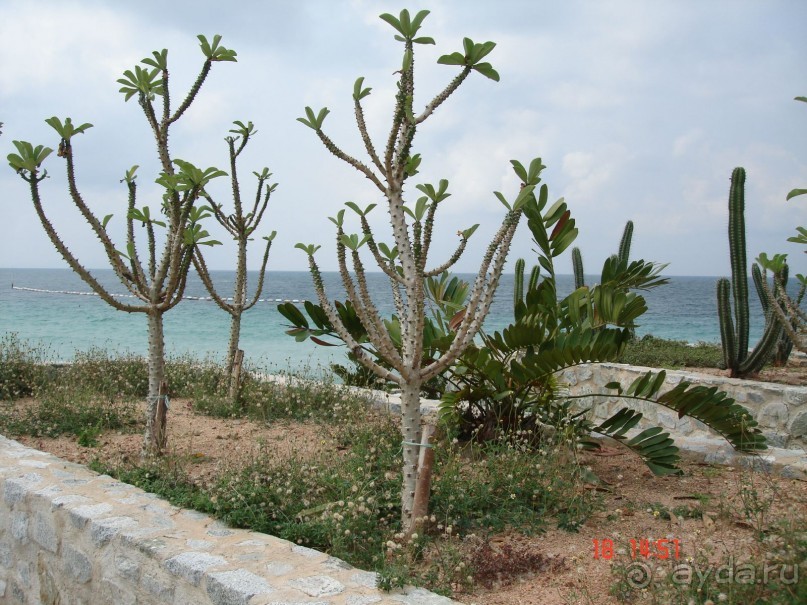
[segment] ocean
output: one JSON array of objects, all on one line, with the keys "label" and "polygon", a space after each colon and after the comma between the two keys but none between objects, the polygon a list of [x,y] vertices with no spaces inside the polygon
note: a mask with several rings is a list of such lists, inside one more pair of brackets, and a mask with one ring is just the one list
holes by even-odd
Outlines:
[{"label": "ocean", "polygon": [[[43,347],[53,361],[68,361],[78,351],[95,347],[143,355],[147,349],[146,317],[142,314],[129,314],[115,310],[96,296],[38,292],[19,288],[90,293],[89,288],[69,269],[0,269],[0,334],[15,333],[21,339]],[[250,361],[274,371],[308,369],[315,372],[344,359],[344,347],[321,347],[309,341],[299,343],[285,333],[287,321],[277,310],[277,299],[316,300],[310,276],[307,272],[268,272],[261,302],[243,316],[241,346]],[[644,293],[650,310],[640,318],[637,336],[651,334],[658,337],[695,342],[720,342],[719,327],[716,311],[715,277],[685,277],[673,276],[669,284]],[[165,315],[166,352],[170,355],[191,354],[200,358],[223,359],[228,344],[230,317],[211,301],[187,300]],[[513,274],[503,276],[485,327],[488,332],[503,328],[512,320]],[[381,310],[390,313],[388,281],[382,273],[368,275],[369,288],[379,297]],[[756,294],[751,285],[751,343],[761,336],[763,317]],[[213,275],[223,297],[231,295],[234,271],[215,271]],[[96,270],[93,274],[114,293],[124,293],[124,288],[116,280],[111,270]],[[345,299],[336,272],[323,274],[330,298]],[[188,282],[187,296],[208,296],[195,274]],[[572,290],[572,276],[559,276],[559,288],[562,295]],[[257,273],[249,273],[249,284],[254,285]],[[589,276],[586,281],[593,284],[597,277]],[[470,281],[475,276],[459,274]]]}]

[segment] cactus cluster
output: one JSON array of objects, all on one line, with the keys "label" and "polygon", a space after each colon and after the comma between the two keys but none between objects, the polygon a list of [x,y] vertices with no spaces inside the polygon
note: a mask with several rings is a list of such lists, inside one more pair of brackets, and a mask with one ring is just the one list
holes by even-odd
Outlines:
[{"label": "cactus cluster", "polygon": [[[766,313],[766,323],[762,337],[753,350],[749,350],[750,319],[749,314],[747,264],[744,212],[745,201],[744,188],[746,176],[744,168],[738,167],[733,170],[728,203],[729,215],[728,233],[732,278],[720,278],[717,283],[717,302],[724,362],[732,377],[745,377],[759,372],[777,349],[783,330],[781,324],[773,318],[767,296],[761,296],[762,305]],[[760,286],[762,278],[758,265],[754,263],[752,272],[758,291],[762,290]],[[731,297],[734,301],[732,314]]]}]

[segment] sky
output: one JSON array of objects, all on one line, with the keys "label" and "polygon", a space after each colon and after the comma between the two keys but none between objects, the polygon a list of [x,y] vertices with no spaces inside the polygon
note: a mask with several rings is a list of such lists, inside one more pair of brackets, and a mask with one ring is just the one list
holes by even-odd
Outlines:
[{"label": "sky", "polygon": [[[807,222],[807,197],[784,201],[788,190],[807,186],[807,105],[793,100],[807,93],[807,3],[800,0],[569,0],[435,0],[405,4],[383,0],[218,1],[0,0],[0,113],[2,158],[14,151],[12,140],[24,140],[56,148],[60,140],[44,121],[52,115],[95,126],[73,141],[79,189],[99,218],[111,213],[110,231],[122,243],[127,192],[120,181],[128,167],[139,164],[140,204],[159,207],[155,144],[136,99],[125,102],[116,80],[154,50],[167,48],[174,104],[183,97],[204,62],[195,35],[222,35],[221,44],[238,52],[238,62],[215,64],[196,101],[171,133],[172,154],[200,166],[228,167],[225,138],[234,120],[253,121],[259,131],[242,155],[239,171],[244,192],[255,189],[251,172],[268,166],[278,184],[258,233],[278,232],[269,262],[269,270],[305,270],[308,262],[296,242],[323,244],[318,259],[323,270],[336,270],[334,227],[329,220],[349,201],[380,204],[371,215],[377,240],[392,242],[389,223],[380,193],[361,174],[329,153],[311,130],[297,121],[306,106],[330,108],[323,131],[346,152],[367,161],[355,124],[351,93],[359,75],[373,91],[364,104],[370,134],[382,148],[389,129],[402,46],[379,14],[430,9],[420,34],[436,39],[436,45],[415,48],[415,109],[422,109],[455,75],[458,68],[436,64],[438,56],[461,50],[463,37],[497,43],[488,59],[502,76],[497,83],[475,72],[418,130],[413,149],[422,155],[421,173],[409,180],[408,195],[416,200],[414,185],[448,179],[450,196],[438,211],[429,266],[441,265],[457,244],[457,230],[481,224],[454,270],[474,273],[505,212],[493,191],[514,199],[519,185],[508,161],[542,158],[550,199],[564,198],[577,222],[586,273],[598,273],[604,258],[615,252],[626,220],[635,221],[632,257],[669,264],[667,275],[729,275],[727,193],[733,167],[746,167],[746,217],[748,263],[761,252],[788,252],[792,273],[807,273],[807,254],[786,239]],[[0,267],[66,267],[36,217],[27,186],[4,161],[0,169]],[[44,209],[69,248],[90,268],[107,267],[103,251],[67,195],[63,161],[54,154],[44,163],[51,177],[41,184]],[[213,222],[207,229],[226,244],[206,252],[210,268],[233,269],[235,249]],[[537,261],[525,220],[514,239],[509,258]],[[225,178],[210,188],[217,201],[231,207]],[[558,273],[572,273],[568,253],[556,261]],[[249,267],[258,268],[262,254],[254,242]]]}]

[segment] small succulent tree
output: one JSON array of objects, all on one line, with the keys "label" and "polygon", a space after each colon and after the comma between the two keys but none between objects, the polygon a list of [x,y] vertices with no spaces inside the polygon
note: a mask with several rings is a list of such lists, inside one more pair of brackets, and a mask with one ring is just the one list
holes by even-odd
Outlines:
[{"label": "small succulent tree", "polygon": [[[807,352],[807,315],[800,306],[807,290],[807,276],[797,273],[796,278],[800,285],[798,293],[795,297],[789,296],[786,291],[787,279],[781,270],[785,259],[786,255],[775,255],[770,259],[763,253],[758,259],[764,270],[772,272],[774,284],[773,290],[769,287],[766,279],[763,283],[767,295],[774,303],[771,307],[775,318],[781,325],[786,335],[797,349],[803,352]],[[790,237],[787,241],[807,246],[807,229],[803,226],[797,226],[797,236]],[[786,196],[787,201],[799,196],[807,194],[807,188],[794,188]],[[807,97],[799,96],[794,99],[807,104]],[[807,254],[807,247],[803,251]]]},{"label": "small succulent tree", "polygon": [[[745,204],[744,189],[746,174],[744,168],[738,167],[732,173],[728,205],[729,209],[729,221],[728,232],[732,279],[722,278],[717,281],[717,301],[723,351],[725,365],[732,377],[744,378],[759,371],[773,354],[781,336],[783,328],[770,312],[767,316],[763,336],[751,352],[749,352],[749,332],[750,328],[744,208]],[[755,282],[759,285],[762,278],[759,267],[755,262],[752,268]],[[734,302],[734,320],[732,316],[731,297]]]},{"label": "small succulent tree", "polygon": [[[434,39],[417,35],[429,11],[420,11],[413,17],[404,9],[398,17],[386,13],[379,17],[396,29],[395,39],[404,44],[391,129],[380,155],[369,135],[361,103],[370,92],[361,77],[355,81],[353,96],[357,126],[371,163],[367,165],[343,151],[323,132],[323,122],[329,111],[326,107],[316,113],[309,107],[300,121],[313,130],[328,150],[370,180],[384,199],[392,227],[393,244],[389,245],[376,239],[366,216],[376,204],[363,209],[353,203],[346,204],[360,217],[361,235],[345,232],[344,209],[331,219],[336,226],[337,261],[348,298],[375,349],[386,362],[384,366],[365,353],[326,294],[320,270],[314,256],[319,246],[297,244],[307,255],[320,305],[331,323],[359,362],[382,378],[397,383],[401,387],[403,448],[402,523],[405,529],[410,527],[416,480],[421,429],[420,398],[422,384],[444,371],[472,341],[488,313],[524,203],[531,196],[543,167],[540,160],[534,160],[528,168],[513,162],[523,186],[511,205],[501,193],[496,196],[508,207],[504,219],[488,247],[473,285],[468,302],[451,344],[441,356],[426,366],[423,362],[425,307],[424,285],[426,277],[439,275],[457,262],[477,225],[458,232],[461,241],[449,259],[433,268],[427,268],[436,212],[441,203],[449,197],[447,180],[441,180],[438,185],[417,184],[422,196],[413,201],[404,191],[407,180],[416,174],[422,158],[411,150],[418,129],[458,88],[473,71],[495,80],[500,77],[490,64],[482,61],[494,48],[494,42],[476,43],[465,37],[463,51],[441,56],[437,63],[459,66],[459,74],[417,114],[414,101],[415,47],[422,44],[434,44]],[[366,245],[378,267],[389,277],[396,315],[393,321],[383,321],[369,293],[360,249]]]},{"label": "small succulent tree", "polygon": [[[167,50],[155,51],[132,70],[127,70],[119,81],[126,101],[133,97],[137,99],[156,141],[156,149],[161,172],[156,181],[163,191],[158,214],[153,214],[148,206],[138,206],[136,173],[137,165],[126,171],[123,180],[128,192],[125,245],[120,249],[113,241],[108,228],[112,214],[99,219],[91,210],[80,191],[77,180],[73,138],[93,127],[88,123],[75,125],[69,117],[63,121],[56,117],[45,120],[60,136],[57,155],[65,160],[68,191],[71,199],[101,243],[110,266],[120,282],[137,301],[130,303],[117,299],[72,253],[47,216],[41,198],[40,184],[48,175],[41,166],[53,149],[23,141],[13,141],[18,153],[7,156],[11,167],[28,183],[36,212],[50,240],[67,263],[105,302],[120,311],[146,314],[148,321],[148,361],[149,383],[144,452],[158,454],[166,447],[165,416],[167,408],[167,393],[165,382],[163,315],[179,303],[182,298],[193,257],[201,245],[216,245],[200,222],[210,215],[208,210],[196,205],[211,179],[227,174],[215,168],[200,169],[189,162],[172,157],[169,148],[169,130],[185,113],[196,98],[214,63],[224,61],[236,61],[236,52],[219,45],[221,36],[216,35],[212,44],[203,36],[198,36],[205,59],[199,74],[180,105],[172,109],[169,91],[169,76]],[[135,223],[145,229],[145,263],[141,259],[142,251],[137,244]],[[163,229],[164,237],[158,238],[158,229]],[[162,103],[155,106],[157,97],[162,97]]]},{"label": "small succulent tree", "polygon": [[264,237],[266,244],[256,287],[252,298],[248,301],[247,264],[247,246],[265,213],[271,195],[278,185],[268,182],[272,175],[265,166],[261,172],[253,172],[257,179],[257,190],[249,211],[245,212],[237,170],[237,160],[251,138],[257,133],[252,122],[234,121],[235,128],[229,131],[234,134],[225,138],[229,151],[230,174],[234,214],[225,214],[222,204],[218,204],[206,190],[202,192],[217,221],[233,238],[237,246],[235,285],[231,299],[224,298],[217,291],[202,255],[197,249],[193,259],[195,268],[206,288],[217,305],[232,317],[226,364],[229,381],[230,398],[234,399],[237,394],[239,379],[236,358],[238,354],[242,314],[256,304],[262,292],[270,249],[276,232]]},{"label": "small succulent tree", "polygon": [[[786,262],[786,254],[776,254],[769,258],[767,254],[763,253],[756,259],[763,271],[761,278],[755,281],[766,314],[770,313],[773,320],[778,321],[782,328],[783,332],[778,345],[777,356],[783,358],[783,366],[793,346],[803,352],[807,352],[807,315],[800,306],[807,290],[807,276],[800,274],[795,275],[799,285],[798,293],[792,297],[787,293],[788,275],[788,266]],[[772,286],[768,281],[768,270],[773,275]],[[798,238],[789,238],[789,241],[798,242]]]}]

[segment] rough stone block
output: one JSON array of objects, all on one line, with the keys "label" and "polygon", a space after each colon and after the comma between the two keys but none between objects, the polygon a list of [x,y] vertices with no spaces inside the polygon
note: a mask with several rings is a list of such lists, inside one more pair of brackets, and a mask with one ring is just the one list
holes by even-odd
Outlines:
[{"label": "rough stone block", "polygon": [[194,585],[198,586],[205,571],[211,567],[227,565],[227,561],[221,557],[202,552],[194,552],[192,551],[179,554],[165,561],[165,568],[173,574],[184,578]]},{"label": "rough stone block", "polygon": [[238,569],[233,571],[217,572],[210,573],[206,580],[207,592],[214,605],[248,605],[249,600],[254,596],[260,594],[274,592],[274,588],[262,578],[244,569]]},{"label": "rough stone block", "polygon": [[271,562],[266,565],[266,572],[271,575],[276,576],[286,575],[291,572],[294,568],[294,566],[288,563],[282,562]]},{"label": "rough stone block", "polygon": [[28,529],[28,514],[22,511],[16,511],[11,514],[10,523],[10,533],[16,540],[24,544],[28,542],[28,537],[27,533]]},{"label": "rough stone block", "polygon": [[130,517],[123,516],[119,517],[112,517],[91,521],[90,533],[93,540],[98,546],[104,545],[123,529],[132,527],[137,525],[137,521]]},{"label": "rough stone block", "polygon": [[25,495],[30,487],[42,481],[42,476],[36,473],[29,473],[19,477],[7,479],[4,486],[3,494],[4,500],[8,506],[12,507],[20,503],[24,499]]},{"label": "rough stone block", "polygon": [[174,589],[171,579],[162,572],[157,573],[142,573],[140,581],[140,585],[147,593],[156,597],[159,602],[166,603],[173,603]]},{"label": "rough stone block", "polygon": [[11,546],[8,541],[4,540],[0,542],[0,568],[11,569],[14,560],[13,551]]},{"label": "rough stone block", "polygon": [[59,540],[53,517],[46,517],[41,513],[36,514],[32,530],[32,538],[41,546],[51,552],[56,553],[58,549]]},{"label": "rough stone block", "polygon": [[347,597],[345,601],[345,605],[369,605],[380,602],[383,599],[379,596],[367,595],[352,595]]},{"label": "rough stone block", "polygon": [[69,545],[65,545],[62,550],[62,556],[65,571],[72,580],[78,583],[88,583],[92,578],[92,563],[84,553]]},{"label": "rough stone block", "polygon": [[139,577],[141,565],[134,559],[122,554],[117,554],[114,559],[115,568],[121,576],[136,583]]},{"label": "rough stone block", "polygon": [[288,581],[287,584],[291,587],[301,591],[312,597],[318,597],[331,596],[342,593],[346,587],[330,576],[318,575],[320,576],[311,576],[296,578]]},{"label": "rough stone block", "polygon": [[137,598],[134,592],[128,587],[109,578],[104,578],[101,583],[100,591],[103,602],[108,603],[113,603],[116,605],[137,605]]},{"label": "rough stone block", "polygon": [[89,504],[74,508],[69,511],[69,517],[72,523],[76,528],[81,529],[89,521],[107,514],[113,510],[112,504],[104,503],[91,505]]},{"label": "rough stone block", "polygon": [[788,430],[792,438],[799,439],[807,441],[807,411],[800,411],[795,416],[790,423]]},{"label": "rough stone block", "polygon": [[423,589],[414,589],[403,595],[392,595],[392,600],[408,605],[453,605],[452,600],[435,594]]}]

